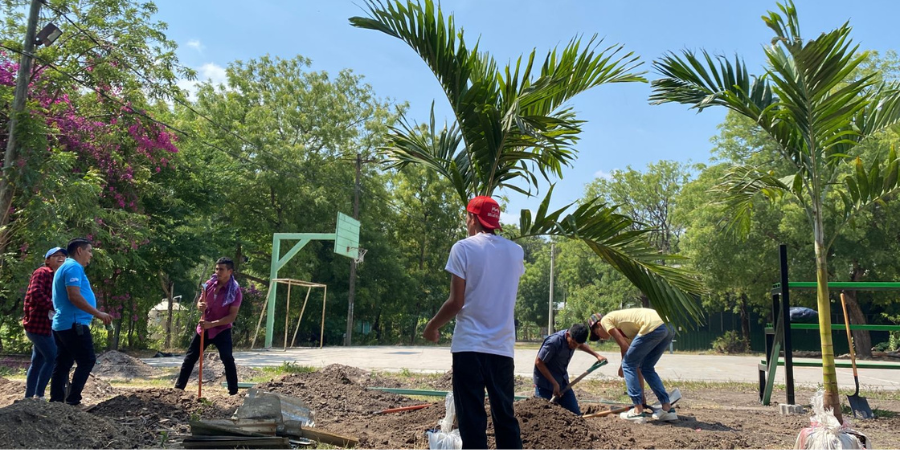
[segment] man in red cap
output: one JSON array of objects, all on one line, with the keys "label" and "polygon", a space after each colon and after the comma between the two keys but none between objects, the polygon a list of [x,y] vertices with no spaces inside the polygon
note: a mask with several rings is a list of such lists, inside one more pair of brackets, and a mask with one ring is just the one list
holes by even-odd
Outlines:
[{"label": "man in red cap", "polygon": [[519,279],[524,274],[524,251],[520,246],[495,233],[500,227],[500,208],[496,201],[487,196],[477,196],[467,206],[466,223],[469,237],[459,241],[453,246],[445,269],[452,274],[449,298],[425,327],[424,338],[438,343],[441,327],[455,317],[456,323],[452,339],[453,395],[463,448],[488,448],[486,432],[487,417],[484,407],[485,389],[489,396],[497,448],[522,449],[519,425],[513,410],[514,388],[514,352],[515,330],[513,317]]}]

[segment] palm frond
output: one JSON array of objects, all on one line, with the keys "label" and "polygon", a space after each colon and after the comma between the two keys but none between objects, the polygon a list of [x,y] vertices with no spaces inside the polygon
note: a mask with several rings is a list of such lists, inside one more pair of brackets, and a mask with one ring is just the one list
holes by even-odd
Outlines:
[{"label": "palm frond", "polygon": [[742,237],[748,235],[750,231],[754,200],[760,193],[770,200],[781,198],[786,194],[792,193],[802,204],[803,177],[795,174],[780,179],[770,172],[762,172],[753,167],[739,166],[728,171],[714,188],[713,192],[722,196],[722,201],[731,217],[727,228],[737,236]]},{"label": "palm frond", "polygon": [[705,290],[696,273],[676,265],[684,259],[678,256],[662,254],[650,245],[645,237],[652,229],[646,228],[633,230],[634,220],[616,212],[617,207],[605,204],[596,199],[583,203],[570,213],[565,213],[572,205],[567,205],[554,211],[548,211],[552,187],[535,214],[526,209],[521,211],[519,235],[511,239],[540,235],[559,236],[581,240],[599,256],[627,278],[648,297],[653,305],[665,320],[687,327],[702,321],[703,313],[696,298]]}]

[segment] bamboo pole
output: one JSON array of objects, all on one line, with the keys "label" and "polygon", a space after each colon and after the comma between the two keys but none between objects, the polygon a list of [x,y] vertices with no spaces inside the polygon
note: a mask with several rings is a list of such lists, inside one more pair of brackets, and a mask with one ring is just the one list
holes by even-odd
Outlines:
[{"label": "bamboo pole", "polygon": [[285,316],[284,346],[284,351],[286,351],[288,347],[289,322],[290,309],[290,305],[291,291],[292,283],[288,282],[287,293],[287,298]]},{"label": "bamboo pole", "polygon": [[323,300],[322,319],[321,323],[320,340],[320,349],[323,348],[324,342],[324,328],[325,312],[327,296],[327,285],[324,289]]},{"label": "bamboo pole", "polygon": [[293,336],[292,342],[296,342],[296,337],[299,330],[299,326],[301,322],[310,294],[312,286],[309,286],[308,289],[298,320],[294,335]]}]

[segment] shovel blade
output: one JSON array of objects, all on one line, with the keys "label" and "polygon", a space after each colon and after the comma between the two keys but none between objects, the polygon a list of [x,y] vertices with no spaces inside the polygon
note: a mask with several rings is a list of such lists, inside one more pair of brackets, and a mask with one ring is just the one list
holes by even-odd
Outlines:
[{"label": "shovel blade", "polygon": [[848,400],[853,413],[856,418],[863,419],[870,419],[874,418],[874,414],[869,405],[866,398],[858,395],[848,395]]}]

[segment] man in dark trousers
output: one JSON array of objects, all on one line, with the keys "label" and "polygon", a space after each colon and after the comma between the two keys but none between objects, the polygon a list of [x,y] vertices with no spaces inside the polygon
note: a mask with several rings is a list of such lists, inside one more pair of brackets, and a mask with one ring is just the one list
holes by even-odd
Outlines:
[{"label": "man in dark trousers", "polygon": [[[230,258],[222,257],[216,262],[215,273],[204,286],[197,307],[203,314],[182,365],[181,370],[175,385],[175,389],[184,389],[201,354],[209,344],[215,345],[225,369],[225,373],[229,394],[234,396],[238,391],[238,381],[236,365],[232,352],[233,346],[231,328],[238,314],[242,299],[242,292],[233,275],[234,263]],[[205,333],[203,350],[200,347],[200,333]]]},{"label": "man in dark trousers", "polygon": [[[52,323],[52,328],[57,349],[56,363],[51,376],[51,402],[65,402],[71,405],[80,405],[84,386],[96,361],[90,326],[94,316],[107,325],[111,323],[111,315],[96,309],[96,299],[84,269],[88,266],[93,256],[93,246],[87,239],[77,238],[70,241],[67,246],[68,259],[61,265],[54,275],[52,295],[55,313]],[[67,394],[66,389],[70,369],[77,363]]]},{"label": "man in dark trousers", "polygon": [[471,200],[467,207],[466,224],[469,237],[454,244],[445,269],[451,273],[450,297],[425,327],[424,338],[438,343],[441,327],[456,316],[456,323],[451,344],[453,376],[453,395],[463,448],[487,448],[487,415],[484,407],[485,389],[489,396],[497,448],[522,449],[519,425],[513,410],[514,388],[514,354],[515,330],[513,317],[519,279],[524,274],[524,251],[520,246],[496,234],[495,230],[500,230],[500,207],[491,197],[479,196]]},{"label": "man in dark trousers", "polygon": [[575,324],[567,330],[562,330],[549,336],[544,340],[536,358],[533,379],[535,386],[535,395],[542,398],[549,399],[556,395],[559,405],[578,415],[582,415],[574,392],[570,389],[561,395],[561,391],[569,384],[568,367],[575,349],[579,349],[594,356],[599,362],[606,359],[589,348],[585,343],[587,341],[589,332],[587,327],[582,324]]}]

